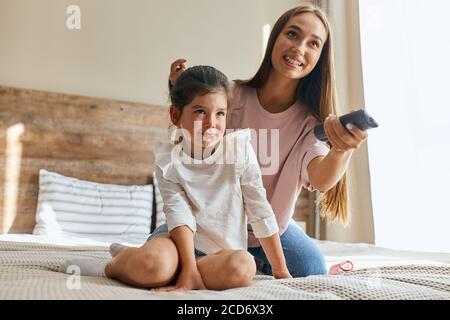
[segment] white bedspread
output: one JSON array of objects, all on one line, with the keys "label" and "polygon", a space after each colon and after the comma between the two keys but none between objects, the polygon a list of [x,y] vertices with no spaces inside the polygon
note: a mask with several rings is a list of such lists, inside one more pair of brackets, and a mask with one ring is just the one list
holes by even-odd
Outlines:
[{"label": "white bedspread", "polygon": [[441,253],[425,253],[390,250],[363,244],[342,244],[321,241],[317,242],[326,259],[327,267],[344,260],[353,260],[356,271],[338,275],[312,276],[305,278],[275,280],[270,276],[257,275],[251,287],[228,290],[220,292],[212,291],[195,291],[171,293],[156,293],[127,286],[117,281],[105,278],[83,277],[77,279],[73,276],[56,272],[60,263],[69,257],[93,257],[104,260],[109,258],[108,247],[109,243],[94,242],[86,239],[64,238],[59,239],[50,237],[27,235],[0,235],[0,299],[180,299],[231,299],[235,300],[274,299],[450,299],[450,255]]},{"label": "white bedspread", "polygon": [[[327,241],[314,240],[325,257],[326,264],[328,269],[334,264],[347,260],[351,260],[353,262],[355,269],[372,268],[387,266],[412,265],[434,265],[441,266],[450,265],[450,253],[440,253],[407,251],[403,251],[384,248],[362,243],[357,244],[349,243],[342,243]],[[106,251],[111,242],[105,242],[95,241],[88,238],[52,236],[44,235],[20,234],[7,234],[5,235],[0,235],[0,241],[8,241],[28,243],[50,244],[70,247],[77,246],[83,246],[88,247],[90,246],[103,247]],[[146,237],[130,243],[120,242],[124,244],[137,247],[146,241]]]}]

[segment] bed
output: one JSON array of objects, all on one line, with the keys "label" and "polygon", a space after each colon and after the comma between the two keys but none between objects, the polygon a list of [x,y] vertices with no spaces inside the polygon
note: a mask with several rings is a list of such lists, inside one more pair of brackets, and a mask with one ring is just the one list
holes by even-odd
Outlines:
[{"label": "bed", "polygon": [[0,299],[147,299],[151,300],[168,299],[174,300],[209,299],[232,300],[283,300],[300,299],[304,300],[377,299],[446,299],[450,299],[450,258],[448,254],[409,252],[385,249],[365,244],[343,244],[324,241],[316,241],[325,255],[327,267],[344,260],[351,260],[355,267],[354,271],[337,275],[311,276],[306,278],[283,280],[275,280],[271,277],[258,274],[250,287],[221,291],[198,291],[163,293],[155,293],[148,290],[134,288],[111,279],[91,277],[81,277],[79,281],[73,276],[56,272],[58,267],[64,259],[72,257],[93,257],[105,260],[109,258],[108,243],[87,243],[82,239],[57,239],[32,235],[17,235],[0,235]]},{"label": "bed", "polygon": [[[108,242],[81,237],[32,234],[36,221],[39,170],[43,168],[90,181],[128,185],[152,183],[153,147],[156,141],[165,138],[168,122],[166,108],[136,103],[124,102],[0,86],[0,169],[0,206],[0,292],[0,299],[117,299],[182,300],[202,299],[239,300],[269,299],[273,300],[308,299],[320,300],[357,299],[450,299],[450,254],[412,252],[386,249],[366,244],[347,244],[315,240],[325,256],[327,268],[343,260],[352,260],[355,270],[334,275],[312,276],[306,278],[277,280],[258,273],[250,287],[221,291],[198,291],[159,293],[131,287],[111,279],[90,277],[77,277],[57,272],[59,264],[67,258],[76,257],[91,257],[105,260],[109,258]],[[142,242],[136,240],[128,245],[139,246]]]}]

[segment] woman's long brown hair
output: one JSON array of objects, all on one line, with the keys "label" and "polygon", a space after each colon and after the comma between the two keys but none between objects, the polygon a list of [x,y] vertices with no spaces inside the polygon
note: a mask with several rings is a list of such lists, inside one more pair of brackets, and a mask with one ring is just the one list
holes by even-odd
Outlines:
[{"label": "woman's long brown hair", "polygon": [[[267,81],[273,67],[271,59],[274,46],[276,41],[290,19],[295,16],[304,13],[313,13],[322,21],[328,33],[328,37],[325,43],[319,60],[316,66],[309,75],[301,79],[297,88],[297,98],[301,103],[309,108],[309,112],[319,120],[324,121],[329,114],[337,114],[338,108],[333,46],[332,41],[332,31],[331,26],[324,12],[319,8],[313,5],[302,5],[286,12],[278,19],[273,28],[268,41],[267,47],[263,61],[259,69],[253,78],[245,81],[239,80],[235,83],[261,89]],[[339,221],[345,224],[348,223],[349,217],[347,178],[345,174],[333,188],[326,192],[320,194],[317,202],[320,207],[320,216],[323,218],[328,217],[330,221]]]}]

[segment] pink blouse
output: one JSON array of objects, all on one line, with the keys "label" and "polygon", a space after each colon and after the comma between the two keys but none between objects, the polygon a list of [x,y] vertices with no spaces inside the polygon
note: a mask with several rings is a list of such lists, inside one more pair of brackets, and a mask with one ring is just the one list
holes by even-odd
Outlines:
[{"label": "pink blouse", "polygon": [[[307,169],[309,162],[317,157],[326,155],[329,151],[328,145],[315,138],[313,128],[318,122],[313,116],[309,114],[305,106],[297,102],[281,113],[271,113],[265,110],[261,105],[258,98],[256,89],[233,83],[233,99],[227,115],[227,129],[239,129],[250,128],[252,132],[252,145],[256,153],[262,172],[263,184],[266,190],[267,198],[273,209],[281,234],[285,231],[293,215],[295,204],[303,187],[311,191],[315,190],[310,184]],[[249,225],[249,247],[256,247],[260,245]]]}]

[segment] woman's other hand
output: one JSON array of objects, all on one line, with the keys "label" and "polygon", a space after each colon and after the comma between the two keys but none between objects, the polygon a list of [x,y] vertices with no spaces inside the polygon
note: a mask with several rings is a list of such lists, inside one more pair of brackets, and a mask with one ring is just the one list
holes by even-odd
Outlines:
[{"label": "woman's other hand", "polygon": [[174,85],[176,81],[183,71],[185,71],[187,67],[186,64],[187,60],[183,58],[182,58],[175,61],[171,64],[169,77],[169,81],[172,86]]}]

